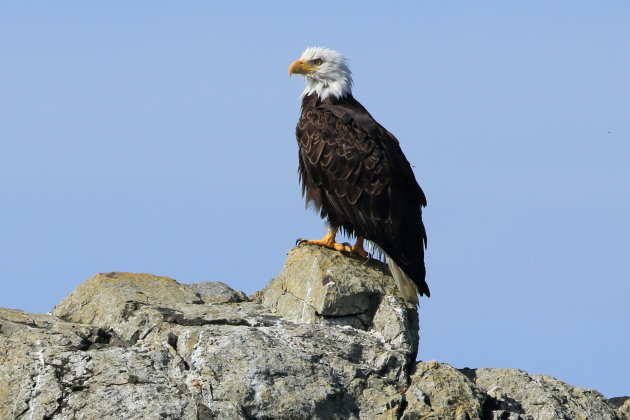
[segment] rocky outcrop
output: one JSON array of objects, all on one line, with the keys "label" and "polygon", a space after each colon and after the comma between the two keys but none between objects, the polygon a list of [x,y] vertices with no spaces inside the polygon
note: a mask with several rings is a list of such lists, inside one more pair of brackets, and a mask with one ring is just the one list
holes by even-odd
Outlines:
[{"label": "rocky outcrop", "polygon": [[0,309],[0,419],[456,419],[623,419],[627,409],[621,400],[618,411],[597,392],[573,387],[555,379],[508,369],[458,369],[436,362],[415,363],[419,315],[400,298],[384,266],[376,261],[366,262],[316,247],[307,246],[290,251],[283,273],[250,298],[220,283],[179,284],[173,279],[145,274],[117,273],[99,274],[83,283],[48,314],[30,314],[16,310]]},{"label": "rocky outcrop", "polygon": [[395,283],[390,276],[386,265],[374,260],[367,261],[349,257],[337,252],[329,252],[318,247],[306,246],[289,252],[283,271],[263,289],[252,296],[252,301],[259,303],[283,318],[299,323],[320,324],[349,327],[374,333],[387,344],[408,354],[410,361],[414,361],[418,350],[418,313],[415,306],[407,304],[399,295]]}]

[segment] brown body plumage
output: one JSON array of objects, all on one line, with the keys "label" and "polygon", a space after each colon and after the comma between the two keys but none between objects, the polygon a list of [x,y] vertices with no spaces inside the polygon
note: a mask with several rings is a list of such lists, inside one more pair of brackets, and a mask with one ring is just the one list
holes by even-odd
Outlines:
[{"label": "brown body plumage", "polygon": [[327,218],[332,228],[342,228],[347,234],[361,236],[377,245],[412,281],[420,295],[430,295],[429,289],[425,281],[424,251],[427,239],[422,219],[422,207],[426,205],[426,198],[415,178],[411,166],[405,157],[396,138],[372,118],[366,109],[349,93],[341,97],[330,95],[323,99],[314,91],[303,97],[301,114],[296,131],[299,148],[299,172],[303,193],[308,201],[313,202],[323,218]]}]

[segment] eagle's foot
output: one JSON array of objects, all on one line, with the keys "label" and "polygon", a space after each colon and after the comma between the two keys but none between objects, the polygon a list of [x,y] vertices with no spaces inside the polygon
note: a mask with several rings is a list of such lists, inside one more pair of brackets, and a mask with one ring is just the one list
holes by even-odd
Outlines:
[{"label": "eagle's foot", "polygon": [[328,234],[320,240],[314,240],[298,239],[296,242],[297,246],[308,245],[312,245],[323,246],[327,248],[343,252],[353,252],[353,247],[335,242],[335,237]]},{"label": "eagle's foot", "polygon": [[352,246],[351,251],[354,254],[358,256],[367,260],[371,259],[371,255],[365,250],[363,246],[364,238],[360,236],[357,236],[357,240],[354,246]]},{"label": "eagle's foot", "polygon": [[357,237],[357,241],[353,247],[348,244],[340,244],[335,241],[336,235],[336,231],[331,231],[320,240],[313,240],[299,239],[295,242],[297,246],[305,245],[312,245],[323,246],[327,248],[343,252],[351,253],[367,260],[371,259],[371,255],[363,248],[364,238],[360,236]]},{"label": "eagle's foot", "polygon": [[361,247],[357,248],[357,246],[356,245],[351,248],[351,252],[356,255],[367,260],[371,258],[371,257],[370,253],[369,253]]}]

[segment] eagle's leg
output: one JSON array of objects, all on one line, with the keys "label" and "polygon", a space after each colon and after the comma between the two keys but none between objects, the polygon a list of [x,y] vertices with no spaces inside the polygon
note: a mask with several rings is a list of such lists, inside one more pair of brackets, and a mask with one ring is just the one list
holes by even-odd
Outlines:
[{"label": "eagle's leg", "polygon": [[365,250],[363,245],[364,243],[364,238],[361,236],[357,236],[357,239],[355,245],[351,247],[351,252],[363,258],[369,259],[370,258],[370,254]]},{"label": "eagle's leg", "polygon": [[297,242],[298,246],[306,244],[322,246],[335,250],[339,251],[348,252],[352,252],[353,248],[349,246],[335,242],[337,230],[337,228],[329,227],[328,232],[321,240],[313,240],[299,239]]}]

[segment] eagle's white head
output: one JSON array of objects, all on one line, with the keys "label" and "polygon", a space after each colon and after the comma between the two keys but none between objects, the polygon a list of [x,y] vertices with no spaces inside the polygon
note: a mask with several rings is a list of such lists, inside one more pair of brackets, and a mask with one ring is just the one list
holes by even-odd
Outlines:
[{"label": "eagle's white head", "polygon": [[330,96],[338,99],[351,94],[352,82],[351,72],[346,63],[346,59],[339,52],[329,49],[321,47],[309,47],[302,54],[300,58],[292,63],[289,68],[289,75],[296,74],[302,74],[306,80],[307,86],[301,95],[304,96],[315,93],[323,100]]}]

